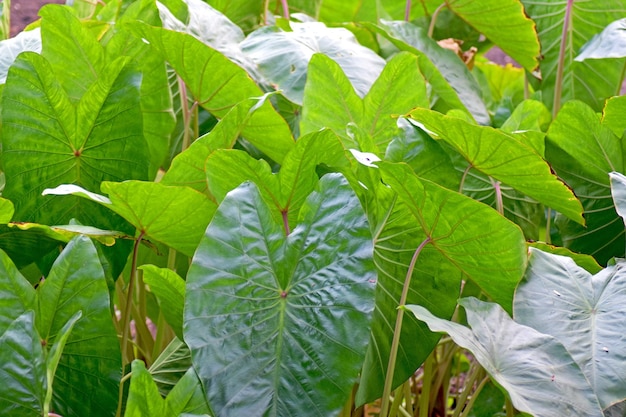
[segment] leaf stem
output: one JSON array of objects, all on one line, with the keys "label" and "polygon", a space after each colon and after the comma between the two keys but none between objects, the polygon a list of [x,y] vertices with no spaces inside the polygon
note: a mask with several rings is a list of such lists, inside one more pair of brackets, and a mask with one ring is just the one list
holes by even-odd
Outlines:
[{"label": "leaf stem", "polygon": [[287,0],[281,0],[281,4],[283,11],[283,17],[287,20],[291,19],[290,18],[288,2]]},{"label": "leaf stem", "polygon": [[428,37],[432,39],[436,23],[437,18],[442,9],[446,6],[446,3],[444,2],[433,12],[428,30]]},{"label": "leaf stem", "polygon": [[[395,368],[404,312],[403,308],[398,308],[391,348],[386,375],[382,398],[380,417],[386,417],[389,409],[389,398],[391,393]],[[404,283],[399,304],[399,306],[405,306],[408,295],[411,279],[415,265],[420,253],[427,244],[431,242],[431,238],[427,237],[417,248],[414,253],[405,277]]]},{"label": "leaf stem", "polygon": [[552,114],[554,119],[555,118],[560,108],[564,70],[566,49],[568,41],[568,32],[570,31],[571,23],[571,13],[573,6],[574,0],[567,0],[567,4],[565,12],[563,28],[561,37],[561,41],[557,65],[557,69]]},{"label": "leaf stem", "polygon": [[412,4],[411,0],[406,0],[405,11],[404,21],[408,22],[410,21],[410,17],[411,5]]},{"label": "leaf stem", "polygon": [[491,181],[495,191],[496,203],[496,208],[499,213],[504,216],[503,200],[502,195],[501,185],[500,181],[495,180],[491,177]]}]

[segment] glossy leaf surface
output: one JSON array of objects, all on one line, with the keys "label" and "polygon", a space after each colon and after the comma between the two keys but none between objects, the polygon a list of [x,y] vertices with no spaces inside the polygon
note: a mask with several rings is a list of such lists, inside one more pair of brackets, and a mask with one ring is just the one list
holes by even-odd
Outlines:
[{"label": "glossy leaf surface", "polygon": [[514,308],[515,319],[520,323],[532,327],[540,332],[553,336],[567,349],[584,373],[596,394],[603,409],[626,398],[626,390],[623,376],[626,371],[626,349],[621,342],[621,336],[624,332],[625,313],[622,306],[626,297],[626,263],[622,259],[593,275],[577,265],[570,258],[546,253],[531,247],[530,263],[524,278],[516,293]]},{"label": "glossy leaf surface", "polygon": [[[208,228],[188,273],[184,331],[186,343],[191,348],[194,365],[207,391],[208,400],[218,415],[264,414],[285,415],[291,414],[325,416],[338,412],[348,397],[362,362],[373,301],[374,270],[371,261],[371,238],[368,225],[358,200],[340,175],[323,176],[316,191],[309,196],[302,207],[296,228],[286,237],[283,225],[273,220],[268,208],[254,184],[244,184],[227,195]],[[348,329],[338,323],[354,323]],[[344,255],[336,257],[338,250]]]},{"label": "glossy leaf surface", "polygon": [[157,299],[162,313],[178,338],[182,339],[183,314],[185,290],[185,281],[175,272],[166,268],[159,268],[153,265],[143,265],[139,268],[143,273],[143,279]]},{"label": "glossy leaf surface", "polygon": [[406,307],[421,320],[425,321],[433,331],[446,332],[458,345],[471,351],[480,363],[496,382],[508,392],[514,407],[518,410],[540,417],[559,415],[580,415],[601,417],[603,414],[596,397],[581,370],[565,348],[554,337],[543,334],[529,327],[514,322],[498,304],[482,302],[474,298],[465,298],[459,302],[466,310],[469,327],[435,317],[423,307],[410,305]]}]

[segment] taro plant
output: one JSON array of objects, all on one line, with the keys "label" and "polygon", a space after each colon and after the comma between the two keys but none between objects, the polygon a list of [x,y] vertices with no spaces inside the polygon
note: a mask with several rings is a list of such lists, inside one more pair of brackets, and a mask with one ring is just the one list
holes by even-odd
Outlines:
[{"label": "taro plant", "polygon": [[[0,407],[12,416],[366,416],[623,415],[626,393],[621,379],[624,355],[621,303],[625,234],[624,99],[618,94],[624,78],[624,41],[607,45],[606,38],[620,39],[626,8],[622,1],[382,1],[108,0],[43,6],[39,20],[15,37],[0,41],[0,137],[2,141],[0,371],[3,384]],[[496,46],[519,65],[499,66],[489,60]],[[4,0],[0,33],[5,38],[9,2]]]}]

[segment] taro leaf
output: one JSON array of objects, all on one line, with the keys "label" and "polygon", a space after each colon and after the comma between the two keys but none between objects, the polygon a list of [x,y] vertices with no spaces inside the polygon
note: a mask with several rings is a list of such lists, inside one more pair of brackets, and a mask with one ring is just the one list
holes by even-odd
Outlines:
[{"label": "taro leaf", "polygon": [[83,416],[88,415],[111,416],[115,414],[118,397],[118,386],[121,375],[121,358],[118,338],[111,319],[109,294],[103,270],[93,243],[87,237],[76,237],[68,245],[55,262],[47,278],[38,288],[38,314],[37,327],[42,338],[48,345],[56,343],[61,329],[74,315],[77,311],[82,310],[83,318],[76,323],[66,343],[56,374],[52,408],[58,413],[65,416]]},{"label": "taro leaf", "polygon": [[106,65],[104,51],[95,36],[80,21],[69,8],[54,4],[42,7],[39,13],[42,18],[41,28],[42,46],[42,54],[49,63],[57,81],[67,93],[71,102],[76,103],[85,95],[100,76],[104,75]]},{"label": "taro leaf", "polygon": [[530,262],[524,279],[516,292],[514,310],[516,321],[556,338],[565,347],[582,370],[596,395],[601,406],[605,408],[626,398],[626,385],[623,380],[626,369],[626,350],[623,345],[624,323],[626,316],[623,306],[626,295],[626,261],[619,259],[612,265],[594,275],[575,264],[571,258],[547,253],[531,248]]},{"label": "taro leaf", "polygon": [[538,58],[540,54],[540,46],[535,27],[534,22],[525,15],[523,5],[517,0],[490,0],[478,2],[470,2],[458,0],[447,0],[446,6],[498,46],[528,71],[534,71],[538,65]]},{"label": "taro leaf", "polygon": [[[163,177],[161,183],[168,185],[185,185],[204,193],[208,193],[205,170],[205,162],[209,155],[216,149],[231,149],[244,129],[251,138],[267,130],[272,131],[281,129],[284,123],[273,118],[271,106],[263,105],[270,95],[267,94],[260,98],[251,98],[244,100],[233,107],[210,132],[194,141],[189,148],[175,157],[170,168]],[[260,113],[258,117],[252,118],[253,113]]]},{"label": "taro leaf", "polygon": [[626,120],[623,116],[626,112],[626,96],[619,96],[615,97],[612,97],[606,101],[602,117],[602,124],[610,128],[618,138],[622,138],[626,130]]},{"label": "taro leaf", "polygon": [[0,334],[6,331],[10,324],[26,311],[35,309],[36,305],[36,293],[32,286],[20,273],[17,269],[14,264],[4,252],[0,251],[0,298],[2,302],[0,305]]},{"label": "taro leaf", "polygon": [[65,243],[65,239],[55,233],[50,235],[50,229],[46,227],[42,228],[36,227],[25,230],[21,230],[13,224],[0,224],[0,249],[6,253],[13,263],[20,269],[38,260],[53,250],[59,248]]},{"label": "taro leaf", "polygon": [[488,125],[491,121],[486,107],[482,99],[480,87],[466,66],[453,51],[441,47],[427,35],[426,30],[410,23],[397,21],[383,21],[380,26],[368,25],[366,26],[388,39],[395,46],[401,50],[410,52],[418,57],[419,67],[438,98],[443,103],[435,104],[435,108],[444,111],[451,109],[459,109],[469,112],[479,124]]},{"label": "taro leaf", "polygon": [[623,256],[625,252],[624,231],[624,224],[617,214],[610,194],[609,171],[624,172],[625,167],[624,163],[625,151],[622,141],[608,127],[601,124],[599,116],[589,107],[577,100],[565,104],[549,128],[546,152],[547,158],[556,172],[573,190],[580,199],[585,211],[586,228],[557,215],[555,223],[559,230],[564,246],[574,251],[593,255],[603,266],[612,256]]},{"label": "taro leaf", "polygon": [[53,195],[73,195],[94,201],[118,214],[127,220],[137,229],[140,234],[164,243],[188,256],[192,256],[209,221],[216,208],[215,204],[204,195],[190,188],[175,186],[168,186],[158,183],[138,181],[128,181],[117,183],[104,181],[101,188],[111,199],[69,184],[60,185],[54,189],[46,189],[43,193]]},{"label": "taro leaf", "polygon": [[611,185],[611,190],[616,211],[621,216],[626,224],[626,176],[620,173],[616,172],[609,173]]},{"label": "taro leaf", "polygon": [[[441,316],[451,316],[460,291],[461,280],[472,280],[487,294],[507,308],[511,307],[515,288],[524,271],[526,259],[526,248],[523,236],[519,228],[488,207],[458,193],[446,189],[429,181],[418,179],[408,165],[378,162],[384,184],[389,184],[401,204],[393,203],[375,227],[379,231],[375,236],[375,260],[379,275],[376,309],[372,325],[372,335],[356,402],[362,403],[375,399],[381,395],[402,286],[415,252],[420,244],[430,239],[417,259],[412,277],[408,302],[424,304]],[[437,338],[415,322],[406,319],[403,323],[398,360],[394,374],[394,386],[398,386],[413,373],[432,350]]]},{"label": "taro leaf", "polygon": [[4,84],[10,67],[20,53],[26,51],[41,52],[41,37],[39,28],[29,31],[21,32],[13,38],[0,41],[0,84]]},{"label": "taro leaf", "polygon": [[338,413],[349,396],[363,359],[372,307],[375,276],[371,256],[372,247],[369,228],[358,199],[340,174],[330,174],[323,177],[300,211],[298,226],[286,238],[283,225],[274,221],[257,188],[248,182],[227,195],[215,215],[197,251],[187,277],[184,332],[195,368],[207,391],[207,397],[217,415],[296,415],[326,416]]},{"label": "taro leaf", "polygon": [[0,338],[0,379],[2,383],[2,393],[0,397],[0,407],[5,415],[25,417],[42,417],[43,408],[47,386],[46,377],[46,362],[40,338],[36,331],[34,313],[30,310],[18,316],[4,331]]},{"label": "taro leaf", "polygon": [[562,87],[560,102],[564,103],[572,99],[582,100],[597,111],[601,110],[605,99],[618,94],[622,79],[624,59],[574,61],[575,56],[583,45],[599,31],[613,21],[624,17],[626,13],[626,6],[622,0],[591,0],[587,1],[547,2],[539,0],[522,0],[526,12],[536,25],[542,47],[541,54],[543,58],[540,62],[541,80],[540,86],[544,103],[555,113],[558,109],[554,109],[559,57],[562,49],[563,57],[563,78],[559,91]]},{"label": "taro leaf", "polygon": [[[140,22],[134,22],[130,27],[135,35],[148,41],[170,64],[185,83],[196,103],[218,118],[225,116],[230,109],[238,103],[251,97],[259,97],[263,95],[262,91],[249,77],[245,71],[216,50],[212,49],[190,35],[150,26]],[[254,127],[264,123],[272,123],[273,129],[264,130],[256,129],[250,133],[244,128],[242,135],[263,152],[279,163],[294,143],[288,126],[282,117],[273,109],[269,100],[261,104],[269,109],[263,114],[254,112],[251,123]]]},{"label": "taro leaf", "polygon": [[511,115],[502,125],[500,129],[505,132],[514,135],[519,138],[518,141],[525,143],[534,149],[542,158],[545,154],[545,132],[551,121],[551,116],[548,110],[543,103],[535,100],[524,100],[516,107]]},{"label": "taro leaf", "polygon": [[[300,129],[303,134],[317,131],[323,128],[330,128],[341,137],[345,147],[359,149],[361,145],[347,133],[346,129],[349,124],[354,124],[375,140],[375,144],[380,150],[384,150],[398,130],[394,115],[402,114],[416,107],[428,107],[424,78],[419,71],[417,59],[410,54],[400,53],[390,60],[363,100],[357,95],[350,82],[337,63],[322,54],[316,54],[310,61],[305,91],[303,111]],[[374,149],[360,149],[369,152]]]},{"label": "taro leaf", "polygon": [[469,350],[497,383],[508,392],[513,405],[517,410],[531,414],[537,417],[566,416],[603,416],[598,400],[580,368],[560,342],[551,336],[543,334],[530,327],[519,324],[512,320],[500,306],[494,303],[487,303],[471,297],[459,300],[459,304],[465,308],[470,328],[434,316],[423,307],[415,305],[406,306],[416,317],[426,322],[432,331],[448,333],[456,344]]},{"label": "taro leaf", "polygon": [[626,19],[620,19],[609,24],[600,34],[596,35],[584,45],[580,51],[578,56],[576,56],[575,61],[582,61],[586,59],[626,58]]},{"label": "taro leaf", "polygon": [[189,369],[192,365],[191,360],[191,353],[183,341],[175,337],[154,361],[150,368],[150,372],[157,385],[162,396],[166,396]]},{"label": "taro leaf", "polygon": [[185,281],[175,272],[167,268],[159,268],[153,265],[143,265],[139,267],[143,272],[143,280],[149,286],[150,290],[156,297],[166,321],[172,328],[177,337],[182,339],[183,315],[185,288]]},{"label": "taro leaf", "polygon": [[5,224],[10,222],[14,214],[14,208],[13,203],[9,200],[0,197],[0,224]]},{"label": "taro leaf", "polygon": [[443,149],[441,142],[434,140],[422,130],[415,127],[406,119],[400,118],[397,123],[401,130],[399,135],[394,138],[387,147],[384,160],[391,162],[405,162],[411,167],[418,177],[427,179],[452,190],[458,190],[462,176],[454,167],[451,159],[447,152]]},{"label": "taro leaf", "polygon": [[163,417],[180,416],[183,412],[194,413],[210,413],[200,382],[193,368],[189,368],[164,400],[161,396],[150,372],[145,368],[145,364],[139,360],[133,360],[132,365],[132,374],[125,416],[130,417]]},{"label": "taro leaf", "polygon": [[411,118],[424,125],[429,133],[454,147],[469,163],[475,169],[560,212],[566,216],[581,224],[584,222],[581,204],[570,190],[551,173],[550,167],[534,149],[508,134],[490,127],[473,125],[463,120],[424,109],[417,109],[410,113]]},{"label": "taro leaf", "polygon": [[602,267],[597,262],[594,258],[589,255],[576,253],[569,250],[568,248],[558,247],[541,242],[528,242],[529,246],[550,254],[565,256],[570,258],[579,266],[583,268],[591,274],[595,274],[601,271]]},{"label": "taro leaf", "polygon": [[160,24],[157,9],[154,2],[144,1],[133,2],[118,20],[113,28],[114,36],[107,42],[105,53],[109,60],[121,55],[133,57],[138,69],[143,73],[140,91],[140,99],[143,118],[143,131],[151,156],[151,169],[149,178],[154,178],[157,169],[163,166],[168,153],[170,135],[176,124],[168,76],[165,63],[159,54],[141,40],[133,36],[125,26],[129,22],[139,20],[156,25]]},{"label": "taro leaf", "polygon": [[46,360],[47,389],[46,398],[46,406],[49,407],[52,399],[54,378],[57,370],[60,359],[66,344],[75,324],[82,316],[82,311],[78,310],[63,326],[55,338],[55,342],[49,351]]},{"label": "taro leaf", "polygon": [[285,31],[275,27],[263,27],[250,34],[241,44],[242,50],[258,67],[259,72],[277,88],[282,91],[283,95],[296,104],[302,105],[309,61],[314,54],[321,53],[335,61],[342,69],[360,97],[365,96],[385,66],[385,61],[370,49],[359,44],[353,34],[345,28],[330,28],[319,22],[308,22],[302,23],[290,22],[291,31]]},{"label": "taro leaf", "polygon": [[167,9],[157,3],[164,28],[190,34],[207,45],[215,49],[245,69],[253,78],[257,78],[256,67],[254,63],[242,53],[239,42],[243,41],[245,36],[241,28],[228,19],[225,15],[201,0],[183,0],[188,7],[188,22],[184,23],[177,18]]},{"label": "taro leaf", "polygon": [[145,364],[140,360],[135,359],[131,364],[132,376],[126,406],[125,416],[130,417],[164,417],[174,415],[165,413],[165,401],[160,395],[157,387],[149,372],[145,369]]},{"label": "taro leaf", "polygon": [[209,0],[208,3],[228,17],[233,22],[238,26],[246,30],[257,27],[259,23],[259,16],[264,15],[264,7],[262,3],[258,2],[251,2],[248,0]]},{"label": "taro leaf", "polygon": [[[317,165],[322,163],[337,168],[347,165],[348,161],[345,157],[343,148],[337,136],[331,130],[324,130],[301,136],[294,148],[286,155],[278,175],[273,174],[270,167],[266,161],[255,159],[245,152],[237,150],[219,150],[210,155],[206,163],[206,175],[210,191],[218,201],[222,201],[228,192],[234,189],[242,183],[249,180],[256,184],[262,196],[271,209],[274,219],[281,224],[287,221],[290,227],[295,226],[300,209],[306,198],[313,190],[317,184],[318,176],[315,169]],[[236,171],[231,168],[237,166]]]},{"label": "taro leaf", "polygon": [[[107,246],[115,245],[116,239],[123,238],[128,238],[129,236],[121,232],[104,230],[93,227],[73,224],[56,226],[50,226],[33,223],[9,223],[8,227],[25,231],[33,231],[35,236],[39,236],[48,238],[57,242],[68,243],[74,236],[81,235],[87,236]],[[15,250],[15,246],[11,249]]]},{"label": "taro leaf", "polygon": [[195,370],[191,366],[168,395],[166,399],[166,416],[170,416],[183,415],[180,413],[187,413],[191,415],[214,415],[211,410],[207,402],[205,393],[203,389],[202,384]]},{"label": "taro leaf", "polygon": [[2,0],[0,6],[1,6],[0,11],[0,40],[8,39],[11,35],[10,31],[11,27],[11,0]]}]

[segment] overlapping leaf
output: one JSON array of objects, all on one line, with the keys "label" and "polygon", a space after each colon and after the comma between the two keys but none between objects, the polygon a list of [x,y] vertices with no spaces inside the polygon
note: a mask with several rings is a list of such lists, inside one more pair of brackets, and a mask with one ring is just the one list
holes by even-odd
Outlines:
[{"label": "overlapping leaf", "polygon": [[185,291],[185,281],[175,272],[170,269],[164,268],[159,268],[153,265],[143,265],[139,268],[143,273],[143,279],[157,299],[163,315],[170,326],[178,338],[182,339],[183,312]]},{"label": "overlapping leaf", "polygon": [[496,129],[474,125],[457,118],[443,115],[429,110],[417,109],[411,113],[411,118],[420,123],[437,138],[441,139],[455,148],[469,163],[472,167],[542,203],[557,210],[578,223],[583,223],[581,204],[570,190],[551,173],[550,167],[534,149],[510,135]]},{"label": "overlapping leaf", "polygon": [[[246,415],[250,414],[327,416],[338,412],[348,397],[363,359],[373,300],[374,269],[371,260],[371,238],[367,222],[357,198],[341,176],[329,173],[320,180],[317,190],[309,196],[301,209],[298,224],[287,237],[282,224],[275,221],[256,187],[250,183],[242,185],[226,196],[206,232],[188,273],[184,331],[186,341],[191,350],[194,365],[205,387],[212,407],[218,415]],[[349,328],[340,324],[350,322]]]},{"label": "overlapping leaf", "polygon": [[581,102],[573,101],[565,104],[551,125],[548,134],[546,156],[557,173],[574,191],[583,205],[585,213],[586,228],[558,216],[555,222],[563,239],[563,245],[574,251],[593,255],[600,264],[605,264],[612,256],[623,256],[625,251],[624,234],[624,225],[615,210],[610,192],[609,173],[613,171],[624,172],[625,151],[622,140],[608,127],[604,124],[593,110]]},{"label": "overlapping leaf", "polygon": [[428,36],[425,29],[407,22],[397,21],[384,21],[377,26],[369,25],[372,30],[387,38],[400,50],[411,52],[418,57],[419,67],[439,100],[439,104],[435,103],[434,107],[442,111],[453,109],[467,110],[479,124],[490,125],[490,118],[485,105],[482,100],[480,88],[466,66],[453,51],[442,48],[432,39]]},{"label": "overlapping leaf", "polygon": [[[375,260],[379,273],[376,312],[372,326],[373,330],[358,397],[359,403],[373,400],[381,394],[395,319],[402,286],[417,247],[423,242],[427,242],[417,260],[410,287],[409,302],[425,305],[443,316],[451,315],[460,290],[461,279],[471,279],[495,300],[510,309],[512,305],[513,292],[524,271],[526,250],[522,233],[516,226],[491,209],[469,198],[425,180],[418,179],[406,164],[377,163],[382,173],[382,178],[397,194],[397,198],[404,206],[394,207],[393,199],[388,213],[376,227],[378,232],[375,236]],[[394,385],[398,385],[411,375],[431,351],[436,338],[415,323],[408,321],[404,323]],[[421,340],[416,346],[416,337]]]},{"label": "overlapping leaf", "polygon": [[[417,107],[428,107],[428,103],[424,79],[419,70],[417,59],[409,54],[397,54],[386,66],[363,100],[358,96],[350,82],[339,66],[331,59],[321,54],[317,54],[310,61],[304,98],[302,119],[300,127],[303,134],[316,131],[322,128],[330,128],[342,138],[345,147],[359,149],[361,144],[347,133],[347,126],[352,123],[371,137],[380,151],[384,150],[398,130],[395,119],[391,115],[398,115]],[[376,151],[373,149],[360,149],[366,151]]]},{"label": "overlapping leaf", "polygon": [[[0,41],[0,85],[5,83],[9,68],[21,52],[30,51],[37,52],[41,52],[41,37],[39,28],[34,30],[21,32],[11,39],[7,39]],[[3,5],[7,3],[4,1]]]},{"label": "overlapping leaf", "polygon": [[515,408],[538,417],[547,417],[557,415],[572,415],[602,417],[603,414],[596,397],[580,368],[561,343],[551,336],[543,334],[531,328],[514,322],[499,305],[480,301],[474,298],[467,298],[460,301],[460,305],[465,308],[470,328],[438,318],[420,306],[407,306],[419,319],[425,321],[433,331],[446,332],[460,346],[470,350],[479,362],[497,383],[507,391]]},{"label": "overlapping leaf", "polygon": [[[622,79],[623,60],[587,60],[575,63],[574,59],[580,48],[598,32],[608,24],[626,15],[626,7],[621,0],[603,0],[552,2],[536,0],[522,0],[527,14],[535,22],[542,47],[541,53],[543,58],[540,62],[542,99],[551,110],[555,102],[555,93],[561,89],[560,103],[573,99],[582,100],[597,111],[601,109],[605,99],[618,93]],[[562,64],[563,76],[561,84],[557,89],[557,74],[559,70],[559,57],[562,52],[563,56]]]},{"label": "overlapping leaf", "polygon": [[[263,96],[262,91],[249,77],[245,71],[216,50],[209,47],[190,35],[147,25],[136,21],[130,28],[137,36],[148,41],[168,62],[184,81],[195,102],[217,117],[223,117],[234,106],[245,99]],[[242,134],[262,151],[275,161],[281,162],[284,156],[293,146],[294,142],[287,125],[267,100],[263,105],[268,107],[263,119],[260,113],[255,113],[250,117],[259,119],[250,123],[257,126],[270,120],[274,128],[263,131],[257,130],[249,134],[245,127]]]},{"label": "overlapping leaf", "polygon": [[624,326],[626,313],[622,307],[626,298],[626,263],[622,260],[593,275],[577,265],[568,257],[550,254],[531,248],[530,262],[524,280],[520,285],[516,293],[514,306],[515,320],[546,334],[553,336],[565,347],[582,370],[597,396],[601,406],[605,408],[626,398],[624,375],[626,371],[626,349],[621,336],[626,330]]}]

